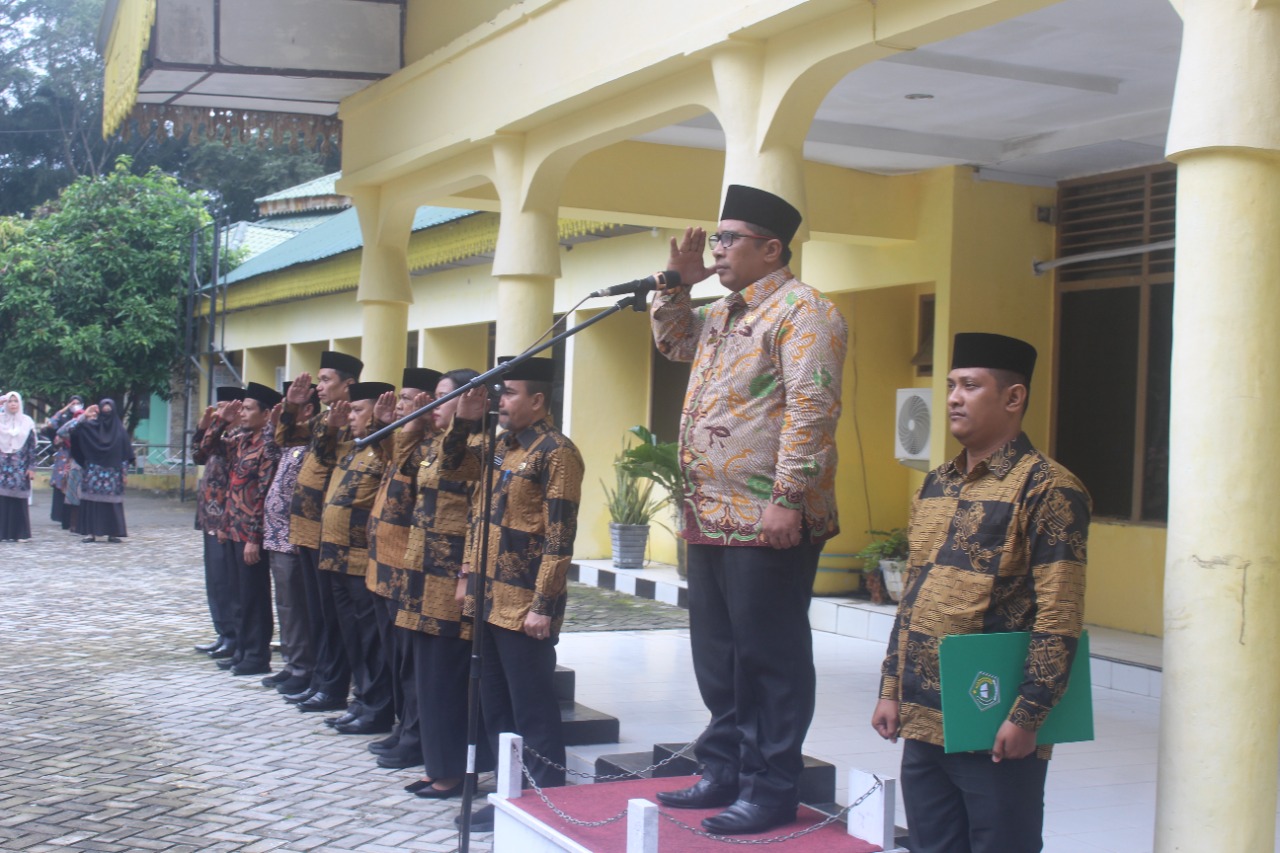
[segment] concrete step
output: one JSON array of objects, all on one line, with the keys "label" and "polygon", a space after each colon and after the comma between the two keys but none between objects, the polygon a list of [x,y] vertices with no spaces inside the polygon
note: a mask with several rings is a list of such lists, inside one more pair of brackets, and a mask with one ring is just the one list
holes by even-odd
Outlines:
[{"label": "concrete step", "polygon": [[565,746],[616,743],[620,735],[620,725],[617,718],[575,702],[560,702],[563,738]]},{"label": "concrete step", "polygon": [[576,676],[574,670],[558,664],[553,677],[553,687],[558,703],[571,703],[575,700]]}]

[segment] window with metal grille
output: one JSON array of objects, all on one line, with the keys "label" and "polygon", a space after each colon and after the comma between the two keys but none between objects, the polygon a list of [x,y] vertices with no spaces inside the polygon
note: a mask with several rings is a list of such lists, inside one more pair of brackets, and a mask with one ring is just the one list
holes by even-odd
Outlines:
[{"label": "window with metal grille", "polygon": [[[1169,404],[1173,293],[1173,249],[1164,250],[1060,266],[1057,271],[1058,346],[1054,427],[1054,456],[1081,478],[1093,497],[1095,516],[1162,523],[1167,516]],[[1141,246],[1174,238],[1175,170],[1173,166],[1161,166],[1066,182],[1059,186],[1058,259],[1103,250]]]}]

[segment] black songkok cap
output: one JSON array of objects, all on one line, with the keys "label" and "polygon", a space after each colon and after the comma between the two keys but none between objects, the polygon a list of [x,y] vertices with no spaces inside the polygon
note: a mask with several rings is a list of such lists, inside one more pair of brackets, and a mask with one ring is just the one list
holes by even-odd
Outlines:
[{"label": "black songkok cap", "polygon": [[769,192],[752,187],[734,184],[728,187],[720,220],[738,220],[757,225],[776,234],[784,246],[789,246],[802,220],[800,212],[784,199]]},{"label": "black songkok cap", "polygon": [[284,398],[281,394],[270,387],[250,381],[243,393],[245,399],[252,399],[259,403],[264,409],[270,409]]},{"label": "black songkok cap", "polygon": [[412,388],[428,392],[433,392],[437,384],[443,375],[441,372],[427,368],[410,367],[403,370],[401,388]]},{"label": "black songkok cap", "polygon": [[349,385],[349,401],[354,402],[364,400],[377,400],[383,393],[392,392],[396,390],[392,384],[383,382],[360,382]]},{"label": "black songkok cap", "polygon": [[1036,349],[1027,342],[1003,335],[987,333],[959,333],[955,335],[951,369],[967,368],[971,367],[1012,371],[1024,377],[1029,387],[1038,354]]},{"label": "black songkok cap", "polygon": [[[531,358],[519,364],[503,375],[503,380],[518,380],[550,383],[554,381],[555,371],[555,365],[553,360],[545,358]],[[515,356],[503,356],[497,360],[500,365],[512,360]]]},{"label": "black songkok cap", "polygon": [[334,351],[325,351],[321,353],[320,369],[332,369],[349,375],[358,380],[364,365],[362,361],[354,356]]},{"label": "black songkok cap", "polygon": [[237,386],[218,386],[215,391],[215,396],[216,402],[228,402],[242,400],[245,398],[245,391]]}]

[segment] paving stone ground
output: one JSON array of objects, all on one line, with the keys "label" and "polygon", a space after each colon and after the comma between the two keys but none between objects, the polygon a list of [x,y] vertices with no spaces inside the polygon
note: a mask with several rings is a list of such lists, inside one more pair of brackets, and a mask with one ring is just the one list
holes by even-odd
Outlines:
[{"label": "paving stone ground", "polygon": [[[459,801],[430,802],[405,794],[400,787],[418,777],[415,770],[380,770],[366,749],[368,738],[336,735],[321,724],[320,714],[301,715],[252,677],[232,678],[190,648],[211,636],[204,597],[200,542],[192,526],[192,507],[170,499],[129,494],[125,507],[131,536],[121,544],[86,544],[48,523],[47,491],[32,510],[34,539],[28,543],[0,543],[0,851],[192,851],[453,851],[459,842],[452,824]],[[686,626],[684,610],[618,593],[574,585],[566,630],[630,630]],[[473,835],[471,850],[490,851],[490,834]]]}]

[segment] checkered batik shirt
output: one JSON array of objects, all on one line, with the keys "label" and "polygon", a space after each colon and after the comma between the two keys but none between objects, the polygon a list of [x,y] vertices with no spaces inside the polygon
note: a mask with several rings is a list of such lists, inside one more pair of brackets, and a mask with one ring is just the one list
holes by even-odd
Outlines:
[{"label": "checkered batik shirt", "polygon": [[368,564],[368,533],[372,507],[381,483],[384,467],[387,461],[375,445],[361,449],[349,442],[349,449],[339,462],[330,479],[322,516],[322,528],[318,568],[322,570],[364,577]]},{"label": "checkered batik shirt", "polygon": [[[386,460],[381,481],[370,512],[369,532],[368,567],[365,575],[367,588],[380,597],[400,603],[403,599],[406,580],[405,552],[409,538],[416,495],[415,472],[402,470],[409,463],[397,464],[394,458],[402,445],[403,431],[399,430],[383,438],[378,445],[379,452]],[[421,443],[415,440],[404,442],[406,453],[416,459],[420,456]]]},{"label": "checkered batik shirt", "polygon": [[[551,639],[556,640],[563,621],[567,599],[567,574],[572,555],[584,468],[579,450],[546,417],[516,433],[507,432],[498,441],[492,487],[485,612],[488,623],[519,632],[529,612],[551,617]],[[481,446],[471,441],[477,423],[456,417],[443,442],[442,472],[477,481],[482,475]],[[472,538],[468,561],[474,572],[480,570],[481,541],[478,532]],[[474,602],[468,601],[469,612],[474,612]]]},{"label": "checkered batik shirt", "polygon": [[[965,474],[961,469],[963,455],[928,474],[912,505],[909,533],[911,563],[882,669],[880,697],[900,702],[900,736],[943,745],[938,648],[942,637],[950,635],[1030,631],[1031,636],[1024,676],[1008,719],[1027,730],[1037,730],[1065,691],[1082,626],[1087,542],[1092,502],[1077,477],[1038,452],[1023,433]],[[1040,746],[1037,754],[1049,758],[1049,746]]]},{"label": "checkered batik shirt", "polygon": [[834,490],[837,460],[835,429],[841,410],[841,378],[847,343],[847,325],[836,307],[816,290],[794,279],[785,267],[741,290],[704,307],[692,308],[687,287],[660,291],[652,303],[652,327],[657,348],[670,360],[694,362],[681,417],[679,447],[687,487],[682,503],[681,536],[695,544],[761,546],[763,512],[770,503],[801,511],[813,542],[822,542],[839,532]]},{"label": "checkered batik shirt", "polygon": [[[405,561],[412,570],[408,578],[405,603],[397,615],[397,626],[438,636],[470,637],[470,622],[462,621],[462,607],[455,598],[458,576],[466,556],[469,527],[472,520],[472,498],[477,481],[461,479],[457,473],[450,475],[441,469],[444,434],[438,434],[422,445],[423,451],[414,465],[417,495]],[[469,438],[468,449],[480,453],[483,434],[477,433]]]}]

